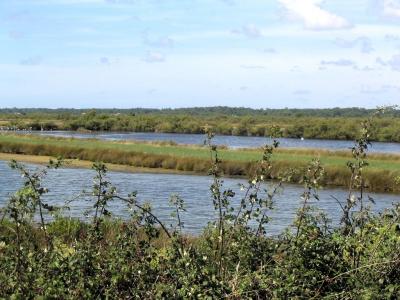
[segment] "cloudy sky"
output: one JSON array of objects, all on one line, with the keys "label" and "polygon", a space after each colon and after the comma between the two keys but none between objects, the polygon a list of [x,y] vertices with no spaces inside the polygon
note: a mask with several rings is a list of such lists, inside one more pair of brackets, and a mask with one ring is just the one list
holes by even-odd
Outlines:
[{"label": "cloudy sky", "polygon": [[222,105],[264,108],[357,106],[372,107],[380,105],[400,103],[400,0],[132,0],[0,0],[0,107],[177,107]]}]

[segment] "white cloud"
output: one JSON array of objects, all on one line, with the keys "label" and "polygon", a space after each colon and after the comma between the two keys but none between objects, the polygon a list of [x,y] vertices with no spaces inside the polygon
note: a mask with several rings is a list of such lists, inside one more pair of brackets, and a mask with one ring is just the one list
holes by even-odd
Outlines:
[{"label": "white cloud", "polygon": [[322,0],[278,0],[286,9],[288,12],[288,16],[295,19],[300,20],[304,23],[304,28],[312,30],[326,30],[343,29],[351,27],[351,24],[347,20],[340,16],[334,14],[320,7]]},{"label": "white cloud", "polygon": [[311,91],[309,90],[304,89],[300,89],[295,91],[294,90],[293,95],[299,96],[303,96],[310,95],[311,93]]},{"label": "white cloud", "polygon": [[162,36],[155,38],[150,37],[148,33],[144,33],[143,40],[144,44],[149,46],[161,48],[172,48],[174,45],[174,39],[168,36]]},{"label": "white cloud", "polygon": [[331,65],[343,67],[349,66],[353,66],[355,65],[354,61],[347,59],[341,59],[337,60],[327,61],[325,60],[321,61],[320,65]]},{"label": "white cloud", "polygon": [[400,92],[400,88],[399,86],[391,85],[384,85],[377,87],[373,87],[369,85],[362,85],[361,88],[360,93],[365,94],[382,94],[390,92]]},{"label": "white cloud", "polygon": [[400,1],[398,0],[383,0],[383,11],[384,15],[391,17],[399,17],[400,19]]},{"label": "white cloud", "polygon": [[26,66],[36,66],[42,63],[42,59],[43,60],[41,56],[34,56],[26,58],[25,58],[20,61],[20,64]]},{"label": "white cloud", "polygon": [[22,32],[20,31],[12,30],[8,32],[9,39],[10,38],[14,40],[18,40],[24,38],[25,34]]},{"label": "white cloud", "polygon": [[360,47],[360,51],[363,53],[370,53],[374,51],[371,40],[367,37],[366,36],[362,36],[357,38],[353,40],[338,39],[337,38],[335,42],[339,47],[348,48]]},{"label": "white cloud", "polygon": [[388,34],[384,36],[385,40],[385,41],[392,42],[398,42],[400,41],[400,37],[399,35],[389,34]]},{"label": "white cloud", "polygon": [[111,63],[109,58],[107,57],[101,57],[99,60],[101,64],[105,65],[109,65]]},{"label": "white cloud", "polygon": [[266,48],[262,51],[265,53],[276,54],[277,53],[276,49],[272,48]]},{"label": "white cloud", "polygon": [[148,62],[149,63],[158,63],[163,62],[165,61],[165,57],[162,53],[149,51],[144,59],[144,61]]},{"label": "white cloud", "polygon": [[[205,105],[248,105],[260,107],[308,106],[319,107],[327,107],[334,103],[340,106],[363,106],[374,107],[388,103],[397,103],[399,93],[394,90],[383,97],[377,96],[365,104],[366,95],[359,92],[361,85],[376,87],[383,85],[398,85],[398,73],[391,72],[389,68],[382,68],[376,73],[353,71],[352,67],[343,68],[328,66],[329,72],[316,72],[317,64],[323,59],[334,62],[337,58],[336,54],[322,53],[308,53],[300,56],[296,54],[278,55],[272,60],[267,60],[263,52],[253,52],[247,53],[188,53],[184,55],[170,53],[164,63],[147,64],[141,56],[119,56],[121,63],[113,63],[106,67],[97,62],[102,54],[95,54],[97,59],[95,64],[77,62],[63,66],[51,62],[33,67],[22,66],[16,63],[12,65],[0,65],[0,97],[2,106],[29,106],[25,103],[33,103],[37,106],[74,106],[101,107],[109,107],[111,103],[120,107],[143,106],[171,106],[175,107],[185,105],[191,101]],[[241,69],[241,65],[253,66],[265,65],[268,69],[256,71]],[[374,61],[372,57],[357,57],[357,64],[365,64]],[[310,90],[311,94],[300,96],[292,95],[295,90]],[[302,68],[296,72],[288,72],[293,64],[298,64]],[[277,95],[273,100],[265,102],[266,93]],[[287,88],[282,90],[282,82],[287,82]],[[249,88],[243,92],[238,89],[243,86]],[[82,62],[88,62],[93,54],[88,59],[82,58]],[[153,94],[148,92],[153,89],[157,89]],[[311,102],[303,102],[304,97]]]},{"label": "white cloud", "polygon": [[258,38],[262,36],[262,32],[261,31],[256,25],[252,24],[247,24],[243,26],[241,27],[243,28],[239,29],[232,30],[232,33],[237,34],[241,34],[249,38]]},{"label": "white cloud", "polygon": [[389,60],[386,60],[386,61],[379,57],[376,60],[377,63],[384,66],[388,66],[394,71],[400,72],[400,54],[395,54],[397,55],[393,55]]},{"label": "white cloud", "polygon": [[258,70],[256,69],[262,70],[266,69],[266,67],[262,65],[241,65],[240,67],[244,69],[245,69]]}]

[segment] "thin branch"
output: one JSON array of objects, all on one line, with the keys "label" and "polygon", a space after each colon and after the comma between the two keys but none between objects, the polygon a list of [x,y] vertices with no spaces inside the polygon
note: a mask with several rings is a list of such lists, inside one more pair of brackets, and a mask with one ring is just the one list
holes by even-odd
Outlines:
[{"label": "thin branch", "polygon": [[150,215],[162,228],[169,238],[172,238],[172,236],[169,232],[164,224],[148,209],[147,209],[140,205],[130,199],[125,198],[117,195],[115,195],[112,197],[123,201],[135,206],[137,208]]}]

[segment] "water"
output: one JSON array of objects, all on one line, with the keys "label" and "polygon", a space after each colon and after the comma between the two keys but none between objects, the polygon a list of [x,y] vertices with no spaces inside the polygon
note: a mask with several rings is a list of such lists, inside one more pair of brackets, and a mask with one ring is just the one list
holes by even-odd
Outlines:
[{"label": "water", "polygon": [[[107,132],[82,133],[69,131],[38,131],[32,133],[36,134],[63,137],[86,138],[94,138],[104,140],[124,141],[128,140],[151,141],[172,141],[181,144],[202,145],[204,141],[204,135],[200,134],[183,134],[161,133],[141,133],[133,132],[129,133]],[[353,146],[355,142],[349,141],[328,140],[316,139],[308,139],[280,138],[280,146],[286,148],[316,148],[334,150],[347,150]],[[221,145],[225,145],[231,148],[257,148],[271,142],[269,138],[259,137],[227,136],[219,135],[215,137],[214,143]],[[392,143],[374,142],[370,150],[371,152],[394,153],[400,153],[400,143]]]},{"label": "water", "polygon": [[[197,234],[211,221],[215,218],[209,187],[213,178],[203,176],[159,174],[109,172],[109,178],[117,188],[119,194],[124,196],[133,191],[138,191],[138,200],[142,203],[146,201],[151,203],[155,213],[162,221],[168,224],[172,222],[171,214],[172,210],[169,204],[169,196],[175,193],[180,195],[185,200],[187,212],[183,213],[183,220],[185,224],[185,231],[190,233]],[[60,169],[50,171],[43,184],[51,190],[44,198],[50,204],[60,206],[67,201],[76,199],[69,204],[71,210],[65,211],[66,215],[83,218],[84,211],[90,209],[93,204],[88,197],[80,197],[75,199],[83,190],[90,191],[94,171],[83,169]],[[273,218],[268,227],[268,235],[278,234],[292,223],[296,210],[300,204],[300,196],[303,191],[302,185],[286,185],[283,191],[276,199],[276,208],[268,215]],[[4,206],[9,196],[21,186],[22,179],[18,172],[9,168],[6,162],[0,160],[0,207]],[[342,189],[325,189],[320,192],[320,202],[314,202],[332,218],[333,224],[338,224],[341,212],[339,206],[331,196],[332,195],[344,202],[348,193]],[[376,200],[375,211],[382,211],[400,200],[400,196],[389,194],[369,194]],[[238,192],[233,202],[238,203],[243,195],[239,188],[238,184],[246,181],[239,179],[225,179],[224,186]],[[111,210],[115,216],[124,218],[129,215],[125,206],[118,202],[111,204]],[[33,169],[38,166],[28,165]]]}]

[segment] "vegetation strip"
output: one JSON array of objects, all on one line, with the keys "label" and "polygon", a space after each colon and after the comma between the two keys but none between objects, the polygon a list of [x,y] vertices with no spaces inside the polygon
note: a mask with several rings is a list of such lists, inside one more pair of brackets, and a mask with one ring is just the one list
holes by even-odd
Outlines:
[{"label": "vegetation strip", "polygon": [[[43,109],[0,109],[0,127],[16,129],[47,130],[109,131],[114,131],[180,133],[203,133],[206,125],[212,128],[213,132],[218,134],[240,136],[271,136],[271,127],[278,127],[282,137],[315,139],[354,140],[357,136],[360,122],[374,111],[360,108],[306,109],[263,109],[257,110],[245,108],[215,107],[204,107],[206,108],[168,109],[164,110],[148,109],[106,110]],[[371,140],[391,142],[400,142],[400,110],[386,110],[385,115],[375,120],[375,125],[371,133]]]},{"label": "vegetation strip", "polygon": [[[49,156],[61,156],[67,159],[77,159],[89,161],[101,161],[114,164],[148,168],[201,173],[206,174],[210,168],[209,155],[207,148],[192,146],[182,146],[136,142],[115,142],[94,140],[29,136],[23,136],[3,134],[0,137],[0,152],[7,153]],[[274,165],[271,174],[272,179],[278,178],[281,172],[291,168],[302,169],[317,155],[325,167],[326,173],[322,185],[348,186],[349,169],[345,165],[350,158],[350,154],[346,154],[342,151],[336,152],[301,149],[297,150],[282,149],[274,154]],[[398,181],[400,174],[400,155],[370,154],[369,167],[365,172],[365,179],[370,191],[400,192]],[[224,162],[221,166],[226,176],[248,176],[254,168],[255,163],[260,159],[260,155],[257,151],[248,149],[234,150],[220,149],[220,156]],[[298,182],[301,176],[292,175],[291,182]]]},{"label": "vegetation strip", "polygon": [[[156,168],[137,167],[126,165],[107,163],[107,168],[111,171],[117,172],[136,173],[166,174],[183,174],[194,175],[197,173],[191,172],[187,172],[175,170],[171,170],[159,168],[155,169]],[[14,160],[25,163],[31,164],[42,165],[46,165],[50,160],[55,158],[50,156],[26,155],[20,154],[0,153],[0,161],[4,161],[6,162]],[[69,159],[71,160],[65,161],[64,168],[88,169],[92,168],[93,162],[84,160],[74,159]]]}]

